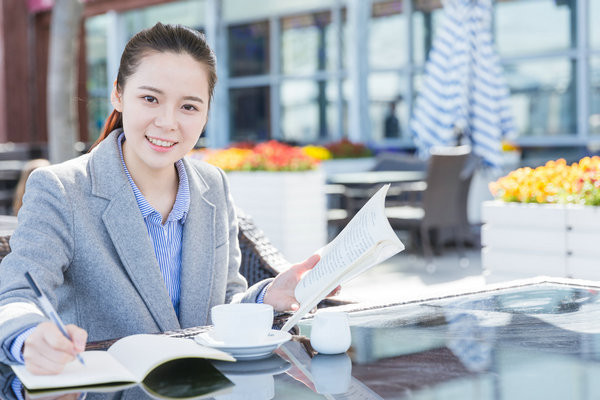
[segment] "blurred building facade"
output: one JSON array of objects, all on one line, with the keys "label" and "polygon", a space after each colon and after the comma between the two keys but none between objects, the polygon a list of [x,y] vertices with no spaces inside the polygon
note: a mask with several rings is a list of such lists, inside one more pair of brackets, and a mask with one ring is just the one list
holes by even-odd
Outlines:
[{"label": "blurred building facade", "polygon": [[[412,106],[422,80],[424,64],[442,14],[440,0],[125,0],[87,0],[80,39],[80,108],[81,140],[89,143],[94,140],[110,110],[109,93],[117,71],[120,53],[127,40],[136,32],[157,22],[180,23],[204,31],[217,54],[219,81],[204,144],[218,148],[234,141],[277,139],[302,143],[324,143],[345,137],[381,148],[409,149],[413,147],[408,128]],[[568,148],[600,146],[600,0],[495,0],[493,26],[494,38],[511,91],[511,102],[519,133],[516,142],[525,147]],[[45,75],[50,8],[28,8],[21,0],[2,1],[1,17],[4,51],[0,68],[0,141],[45,141]],[[386,135],[385,126],[391,103],[400,126],[397,135]]]}]

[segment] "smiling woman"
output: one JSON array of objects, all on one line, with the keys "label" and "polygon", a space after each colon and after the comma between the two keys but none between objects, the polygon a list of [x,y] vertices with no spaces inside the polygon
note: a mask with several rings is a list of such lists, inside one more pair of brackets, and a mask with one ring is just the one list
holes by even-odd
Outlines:
[{"label": "smiling woman", "polygon": [[177,193],[177,172],[172,165],[185,156],[196,144],[206,124],[208,113],[209,94],[208,73],[203,64],[189,55],[170,52],[159,53],[155,52],[148,54],[124,87],[120,88],[115,84],[111,97],[112,103],[116,111],[123,113],[127,108],[127,118],[123,118],[123,128],[126,139],[123,143],[123,156],[130,174],[141,192],[148,198],[151,205],[162,214],[163,220],[167,219]]},{"label": "smiling woman", "polygon": [[[249,288],[239,272],[240,255],[236,214],[226,175],[222,170],[199,160],[184,158],[198,140],[205,126],[216,79],[214,55],[201,34],[186,27],[159,24],[135,35],[126,45],[111,98],[114,110],[108,119],[100,138],[89,153],[64,163],[35,170],[29,178],[17,227],[11,239],[12,252],[3,259],[0,275],[0,325],[0,363],[24,363],[32,373],[56,374],[85,347],[86,338],[95,341],[141,333],[155,333],[208,324],[210,307],[218,304],[234,302],[264,302],[279,311],[298,309],[293,293],[300,276],[317,263],[316,255],[273,278],[261,281]],[[22,289],[27,286],[23,274],[27,270],[34,276],[67,326],[68,338],[37,309],[34,294]]]}]

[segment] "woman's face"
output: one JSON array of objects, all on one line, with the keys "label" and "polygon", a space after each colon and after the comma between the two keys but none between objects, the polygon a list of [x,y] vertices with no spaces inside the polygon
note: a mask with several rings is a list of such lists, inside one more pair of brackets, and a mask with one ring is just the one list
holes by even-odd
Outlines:
[{"label": "woman's face", "polygon": [[207,121],[209,98],[208,74],[204,65],[185,53],[180,54],[169,52],[160,53],[152,52],[144,57],[135,71],[126,81],[120,94],[114,87],[111,98],[114,108],[122,113],[124,131],[126,138],[123,148],[124,157],[128,168],[132,173],[147,173],[154,174],[166,171],[172,172],[174,163],[186,155],[194,146],[198,140]]}]

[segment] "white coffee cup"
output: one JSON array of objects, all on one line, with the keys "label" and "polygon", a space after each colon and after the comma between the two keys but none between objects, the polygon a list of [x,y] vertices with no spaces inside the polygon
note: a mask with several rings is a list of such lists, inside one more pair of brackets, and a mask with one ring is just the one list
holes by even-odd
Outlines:
[{"label": "white coffee cup", "polygon": [[318,311],[313,318],[310,335],[311,346],[317,351],[322,354],[337,354],[346,352],[351,344],[351,334],[348,317],[346,313],[342,312]]},{"label": "white coffee cup", "polygon": [[214,306],[211,310],[211,318],[214,325],[214,331],[213,335],[214,339],[221,341],[228,345],[237,346],[249,346],[261,344],[268,336],[273,324],[273,310],[272,306],[267,304],[242,303],[240,304],[226,304]]}]

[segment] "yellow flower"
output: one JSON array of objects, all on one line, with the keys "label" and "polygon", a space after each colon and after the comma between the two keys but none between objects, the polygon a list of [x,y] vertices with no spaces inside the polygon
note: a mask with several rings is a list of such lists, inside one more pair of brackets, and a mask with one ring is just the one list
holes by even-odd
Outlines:
[{"label": "yellow flower", "polygon": [[331,152],[326,148],[322,146],[310,145],[305,145],[302,149],[305,154],[319,161],[331,159],[332,157]]},{"label": "yellow flower", "polygon": [[534,169],[526,167],[520,168],[489,184],[489,188],[494,197],[505,201],[520,202],[555,203],[575,203],[600,205],[600,157],[595,156],[582,158],[579,162],[568,165],[564,159],[550,160],[544,165]]},{"label": "yellow flower", "polygon": [[518,146],[514,143],[507,140],[503,140],[501,144],[501,147],[502,151],[507,151],[505,152],[512,151],[516,151],[520,150]]}]

